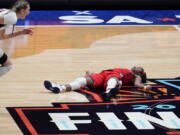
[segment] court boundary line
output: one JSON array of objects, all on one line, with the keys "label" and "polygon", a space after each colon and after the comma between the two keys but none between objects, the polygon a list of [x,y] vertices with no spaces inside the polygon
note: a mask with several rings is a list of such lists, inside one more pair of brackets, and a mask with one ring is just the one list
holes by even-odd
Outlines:
[{"label": "court boundary line", "polygon": [[[41,27],[84,27],[89,26],[94,27],[97,26],[95,27],[99,26],[97,27],[102,26],[167,26],[165,27],[169,26],[173,26],[171,27],[177,26],[178,28],[178,25],[28,25],[29,27],[33,26],[31,27],[38,27],[36,26]],[[27,27],[27,25],[16,25],[16,27]]]}]

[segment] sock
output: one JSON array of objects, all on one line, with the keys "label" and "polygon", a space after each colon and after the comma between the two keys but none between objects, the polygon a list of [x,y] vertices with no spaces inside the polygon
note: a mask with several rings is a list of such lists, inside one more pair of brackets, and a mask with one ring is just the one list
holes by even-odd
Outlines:
[{"label": "sock", "polygon": [[61,85],[61,90],[59,91],[64,92],[66,91],[66,86],[65,85]]}]

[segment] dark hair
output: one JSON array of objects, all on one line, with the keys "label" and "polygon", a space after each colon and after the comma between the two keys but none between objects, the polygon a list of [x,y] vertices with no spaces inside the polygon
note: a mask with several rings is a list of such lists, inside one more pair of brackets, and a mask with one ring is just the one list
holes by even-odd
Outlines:
[{"label": "dark hair", "polygon": [[29,5],[29,2],[26,0],[17,0],[12,7],[12,11],[13,10],[17,13],[18,13],[23,9],[27,9]]},{"label": "dark hair", "polygon": [[145,71],[144,73],[144,69],[142,67],[138,67],[141,69],[139,70],[136,69],[138,68],[134,67],[131,69],[135,74],[140,76],[142,80],[142,83],[146,83],[147,81],[147,76]]},{"label": "dark hair", "polygon": [[131,71],[132,71],[137,75],[141,75],[144,71],[145,70],[141,67],[138,67],[138,70],[137,67],[133,67],[132,69],[131,67]]}]

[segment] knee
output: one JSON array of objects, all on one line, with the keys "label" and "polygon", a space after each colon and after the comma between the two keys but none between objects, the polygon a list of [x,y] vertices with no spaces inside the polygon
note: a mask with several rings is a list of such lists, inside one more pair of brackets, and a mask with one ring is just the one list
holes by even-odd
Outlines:
[{"label": "knee", "polygon": [[119,84],[119,82],[117,78],[115,77],[110,78],[107,82],[107,88],[105,89],[111,89],[117,87]]},{"label": "knee", "polygon": [[85,77],[87,81],[87,86],[93,87],[94,82],[90,76],[87,76]]},{"label": "knee", "polygon": [[86,86],[87,82],[85,77],[80,77],[76,79],[72,82],[70,83],[69,84],[71,88],[71,90],[75,90],[80,88]]},{"label": "knee", "polygon": [[76,82],[82,86],[86,86],[87,85],[87,81],[85,77],[80,77],[74,80],[76,81]]}]

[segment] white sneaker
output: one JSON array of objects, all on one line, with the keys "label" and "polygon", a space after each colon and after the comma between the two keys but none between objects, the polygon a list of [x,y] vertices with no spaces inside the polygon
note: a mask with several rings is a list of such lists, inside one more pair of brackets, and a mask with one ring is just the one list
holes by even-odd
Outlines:
[{"label": "white sneaker", "polygon": [[47,80],[45,80],[44,83],[45,88],[48,90],[49,90],[54,93],[58,93],[57,94],[61,92],[62,90],[63,92],[63,90],[62,86],[56,83],[51,82]]}]

